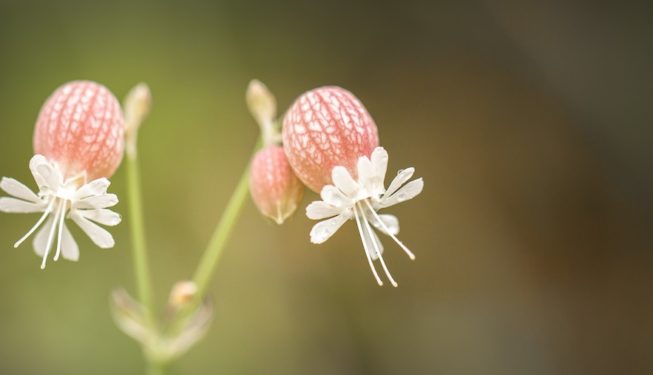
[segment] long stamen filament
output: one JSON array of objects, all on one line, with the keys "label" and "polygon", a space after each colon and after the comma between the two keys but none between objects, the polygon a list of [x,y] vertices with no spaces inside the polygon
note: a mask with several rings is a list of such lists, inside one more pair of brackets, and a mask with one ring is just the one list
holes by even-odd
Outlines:
[{"label": "long stamen filament", "polygon": [[[391,275],[384,261],[381,250],[375,238],[374,239],[374,235],[372,228],[363,213],[361,218],[364,225],[368,235],[372,243],[384,270],[387,277],[390,281],[393,286],[397,287],[398,285]],[[362,214],[364,211],[361,204],[358,203],[355,205],[359,206],[359,210],[360,210]]]},{"label": "long stamen filament", "polygon": [[47,259],[48,254],[53,242],[57,222],[59,219],[59,215],[61,214],[62,206],[60,203],[56,208],[55,212],[52,226],[50,230],[46,247],[44,251],[41,267],[41,269],[44,269],[46,265]]},{"label": "long stamen filament", "polygon": [[404,250],[411,260],[415,260],[415,255],[392,233],[386,225],[381,218],[376,212],[368,200],[364,200],[367,205],[369,209],[385,231],[385,233],[389,235],[400,247]]},{"label": "long stamen filament", "polygon": [[64,223],[66,208],[66,201],[62,199],[61,206],[61,211],[58,224],[57,250],[54,257],[54,261],[57,261],[61,253],[62,239],[62,238]]},{"label": "long stamen filament", "polygon": [[33,227],[20,239],[14,244],[14,248],[18,247],[38,229],[46,219],[52,211],[53,206],[56,199],[52,199],[43,214]]},{"label": "long stamen filament", "polygon": [[383,283],[379,277],[375,268],[373,264],[369,249],[368,248],[362,228],[358,211],[358,209],[355,205],[353,208],[356,221],[357,225],[363,244],[364,248],[370,267],[375,278],[379,286],[383,286]]}]

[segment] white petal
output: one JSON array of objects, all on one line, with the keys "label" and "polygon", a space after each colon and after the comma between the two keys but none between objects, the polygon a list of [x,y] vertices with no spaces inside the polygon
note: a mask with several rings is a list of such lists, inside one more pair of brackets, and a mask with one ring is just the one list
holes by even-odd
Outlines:
[{"label": "white petal", "polygon": [[378,205],[378,208],[382,208],[389,207],[396,204],[400,203],[413,198],[422,192],[424,184],[422,178],[418,179],[410,182],[397,191],[396,193],[387,198],[384,196]]},{"label": "white petal", "polygon": [[77,210],[77,214],[78,213],[85,218],[106,226],[115,226],[121,222],[121,216],[117,213],[107,209],[93,209],[91,210]]},{"label": "white petal", "polygon": [[323,201],[328,204],[337,208],[350,207],[353,203],[353,201],[342,193],[339,189],[332,185],[327,185],[323,187],[320,195]]},{"label": "white petal", "polygon": [[56,191],[60,189],[63,184],[63,177],[59,171],[54,165],[50,163],[40,164],[36,166],[36,171],[44,182],[46,187],[52,191]]},{"label": "white petal", "polygon": [[76,211],[72,211],[71,216],[72,220],[82,229],[97,246],[104,249],[110,248],[114,246],[115,242],[113,238],[109,232],[96,224],[86,219],[80,215]]},{"label": "white petal", "polygon": [[5,197],[0,197],[0,211],[8,213],[28,213],[43,212],[47,205],[43,202],[39,203],[33,203],[13,198]]},{"label": "white petal", "polygon": [[38,232],[33,241],[33,246],[35,253],[41,257],[43,257],[45,253],[48,242],[49,235],[53,225],[54,225],[54,217],[51,216]]},{"label": "white petal", "polygon": [[36,203],[40,202],[40,198],[34,193],[26,186],[20,182],[12,178],[3,177],[0,181],[0,188],[10,195],[14,197],[22,199],[31,202]]},{"label": "white petal", "polygon": [[388,158],[387,152],[381,147],[376,147],[371,156],[371,169],[372,167],[371,175],[366,182],[365,188],[367,189],[368,193],[374,196],[379,196],[385,192],[384,184],[385,176],[387,170]]},{"label": "white petal", "polygon": [[388,234],[397,235],[399,232],[399,222],[397,217],[393,215],[386,214],[382,214],[378,215],[383,222],[383,226],[377,219],[377,215],[373,215],[369,210],[366,212],[366,216],[370,223],[377,229],[385,234],[390,235]]},{"label": "white petal", "polygon": [[110,184],[109,180],[105,178],[101,178],[92,181],[84,185],[77,190],[74,197],[77,201],[91,196],[98,196],[105,195]]},{"label": "white petal", "polygon": [[49,163],[47,159],[42,155],[37,154],[32,157],[29,163],[29,167],[34,178],[39,188],[45,187],[46,182],[39,172],[37,170],[38,167],[42,165],[48,165]]},{"label": "white petal", "polygon": [[104,194],[97,196],[92,196],[82,199],[78,201],[73,204],[74,208],[79,209],[95,209],[108,208],[114,206],[118,203],[118,197],[114,194]]},{"label": "white petal", "polygon": [[350,197],[354,197],[357,193],[359,189],[359,185],[351,176],[348,170],[344,167],[340,166],[335,166],[332,171],[332,179],[335,186],[343,192],[346,196]]},{"label": "white petal", "polygon": [[316,220],[320,220],[340,214],[342,210],[329,204],[322,201],[315,201],[307,206],[306,210],[306,214],[309,219]]},{"label": "white petal", "polygon": [[411,178],[414,173],[415,169],[413,168],[407,168],[399,171],[397,175],[390,184],[384,195],[386,197],[390,196],[398,189],[407,181]]},{"label": "white petal", "polygon": [[374,170],[374,174],[384,179],[387,172],[388,158],[388,154],[386,150],[382,147],[376,147],[373,152],[371,156],[371,160]]},{"label": "white petal", "polygon": [[361,185],[366,189],[372,188],[371,183],[375,176],[374,174],[373,165],[369,158],[364,156],[359,158],[357,164],[358,180]]},{"label": "white petal", "polygon": [[342,214],[327,220],[322,221],[316,224],[312,229],[310,233],[311,242],[315,244],[320,244],[324,242],[330,238],[348,219],[347,215]]},{"label": "white petal", "polygon": [[72,261],[78,261],[79,257],[79,249],[77,244],[69,230],[65,224],[63,224],[62,239],[62,249],[61,247],[63,258]]}]

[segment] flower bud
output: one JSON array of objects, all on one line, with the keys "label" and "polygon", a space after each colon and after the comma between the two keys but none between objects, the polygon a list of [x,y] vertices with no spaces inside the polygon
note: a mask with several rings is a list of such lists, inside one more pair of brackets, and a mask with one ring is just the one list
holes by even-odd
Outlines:
[{"label": "flower bud", "polygon": [[129,92],[125,100],[124,106],[125,116],[125,120],[126,144],[128,156],[135,156],[138,131],[142,123],[150,111],[152,98],[149,87],[144,83],[139,83]]},{"label": "flower bud", "polygon": [[197,287],[195,283],[191,281],[180,281],[175,284],[172,289],[169,296],[168,302],[169,306],[179,309],[189,303],[195,296],[197,292]]},{"label": "flower bud", "polygon": [[114,95],[103,85],[88,81],[74,81],[59,87],[44,104],[37,119],[33,142],[35,153],[43,155],[50,160],[56,162],[65,178],[77,176],[85,173],[88,180],[104,177],[110,177],[115,171],[122,160],[124,145],[123,115],[119,104]]},{"label": "flower bud", "polygon": [[316,192],[320,192],[323,186],[333,183],[331,178],[333,167],[344,166],[355,179],[357,174],[356,164],[360,156],[369,157],[378,143],[377,127],[362,103],[351,92],[338,87],[332,86],[314,89],[301,95],[288,110],[283,121],[283,144],[289,162],[296,174],[303,183]]},{"label": "flower bud", "polygon": [[246,94],[246,102],[251,113],[259,124],[273,121],[276,115],[276,110],[277,104],[274,96],[263,83],[255,79],[250,82]]},{"label": "flower bud", "polygon": [[250,112],[260,126],[263,143],[264,146],[279,144],[281,140],[280,133],[275,123],[276,110],[277,104],[274,96],[263,83],[257,80],[251,80],[248,86],[246,94],[246,101]]},{"label": "flower bud", "polygon": [[253,200],[262,214],[272,219],[278,224],[282,224],[297,208],[303,196],[303,185],[292,171],[282,147],[278,146],[270,146],[257,152],[251,165],[250,189]]}]

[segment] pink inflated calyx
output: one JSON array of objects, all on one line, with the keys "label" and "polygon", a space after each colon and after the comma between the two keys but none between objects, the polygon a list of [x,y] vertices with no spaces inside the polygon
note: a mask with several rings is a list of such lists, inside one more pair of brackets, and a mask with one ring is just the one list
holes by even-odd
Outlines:
[{"label": "pink inflated calyx", "polygon": [[57,164],[65,178],[70,178],[83,175],[87,180],[111,176],[118,167],[123,157],[124,143],[124,120],[120,105],[114,95],[103,85],[89,81],[75,81],[62,85],[50,96],[42,107],[36,123],[33,142],[35,154],[40,154]]},{"label": "pink inflated calyx", "polygon": [[282,147],[271,145],[257,152],[252,162],[250,180],[250,189],[253,200],[259,210],[263,215],[272,219],[278,224],[282,224],[285,220],[294,213],[302,199],[304,187],[291,168]]},{"label": "pink inflated calyx", "polygon": [[301,95],[288,110],[283,119],[283,142],[288,161],[299,178],[313,191],[318,192],[326,185],[333,183],[331,179],[333,167],[343,166],[356,178],[356,163],[361,156],[370,156],[372,152],[379,144],[377,128],[374,121],[360,101],[350,92],[340,87],[330,86],[311,90]]}]

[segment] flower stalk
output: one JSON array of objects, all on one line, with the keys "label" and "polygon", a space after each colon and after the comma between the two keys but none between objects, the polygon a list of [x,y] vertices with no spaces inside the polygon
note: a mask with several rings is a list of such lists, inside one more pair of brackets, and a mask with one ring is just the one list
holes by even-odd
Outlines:
[{"label": "flower stalk", "polygon": [[149,324],[155,326],[154,312],[155,308],[152,293],[152,288],[149,267],[147,257],[147,250],[142,205],[141,186],[138,162],[136,154],[127,157],[127,186],[129,218],[133,256],[133,264],[139,299],[145,308],[145,314]]},{"label": "flower stalk", "polygon": [[[249,168],[246,168],[229,200],[227,205],[216,227],[194,275],[193,280],[197,287],[197,290],[194,305],[190,306],[191,312],[204,297],[206,290],[220,260],[225,246],[230,236],[236,222],[248,197],[249,189]],[[260,142],[257,142],[254,152],[259,148]]]},{"label": "flower stalk", "polygon": [[[209,284],[214,275],[226,245],[249,194],[249,168],[246,168],[242,174],[238,183],[230,198],[224,211],[201,258],[192,280],[195,286],[194,298],[182,307],[177,315],[177,319],[172,325],[171,331],[174,333],[182,329],[186,324],[205,298]],[[260,138],[253,149],[252,156],[261,146],[262,142]]]},{"label": "flower stalk", "polygon": [[[141,83],[132,89],[125,100],[126,124],[127,187],[129,219],[133,257],[133,264],[138,296],[143,308],[144,322],[151,332],[157,332],[156,306],[153,296],[153,291],[148,261],[141,188],[140,173],[136,149],[137,149],[138,130],[149,111],[151,100],[149,89],[145,84]],[[145,344],[144,349],[148,375],[158,375],[163,373],[163,364],[147,352],[149,348]],[[151,340],[156,340],[156,336],[152,336]],[[151,346],[157,344],[152,342]]]}]

